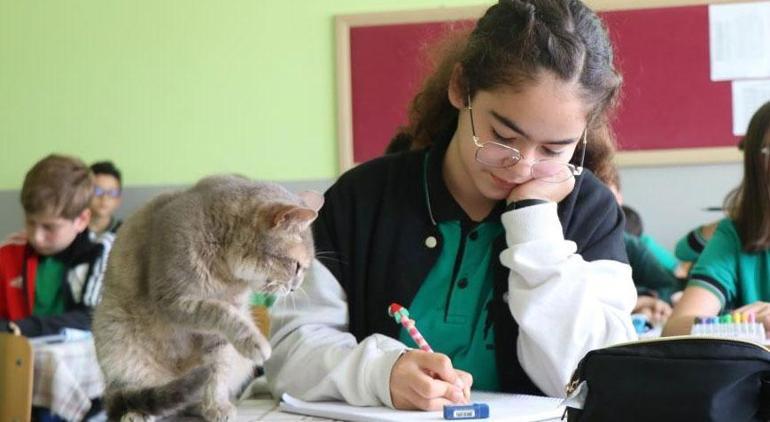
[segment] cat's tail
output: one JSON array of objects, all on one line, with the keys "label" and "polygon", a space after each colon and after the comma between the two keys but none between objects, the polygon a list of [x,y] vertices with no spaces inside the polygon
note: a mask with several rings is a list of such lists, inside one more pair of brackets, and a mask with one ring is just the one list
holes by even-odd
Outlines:
[{"label": "cat's tail", "polygon": [[204,386],[212,373],[212,368],[208,366],[203,366],[191,370],[183,376],[163,385],[135,390],[115,389],[106,393],[105,403],[108,419],[112,421],[119,421],[124,414],[134,412],[146,415],[161,416],[174,413],[194,403],[199,403],[202,399]]}]

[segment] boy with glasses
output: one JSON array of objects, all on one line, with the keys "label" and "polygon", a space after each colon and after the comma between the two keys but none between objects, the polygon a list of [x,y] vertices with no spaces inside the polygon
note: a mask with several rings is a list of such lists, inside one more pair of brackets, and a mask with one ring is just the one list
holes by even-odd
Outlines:
[{"label": "boy with glasses", "polygon": [[101,161],[93,164],[90,167],[94,175],[94,195],[90,205],[92,215],[89,227],[94,236],[99,236],[106,232],[115,233],[120,226],[122,221],[116,218],[114,214],[121,204],[122,198],[122,182],[121,173],[117,167],[110,161]]},{"label": "boy with glasses", "polygon": [[101,237],[97,243],[90,241],[87,229],[91,213],[88,207],[94,192],[93,174],[80,159],[58,155],[50,155],[34,165],[25,178],[21,194],[21,201],[25,215],[26,240],[0,245],[0,331],[17,332],[29,337],[60,333],[62,328],[90,329],[92,309],[99,300],[104,269],[113,238],[111,234]]}]

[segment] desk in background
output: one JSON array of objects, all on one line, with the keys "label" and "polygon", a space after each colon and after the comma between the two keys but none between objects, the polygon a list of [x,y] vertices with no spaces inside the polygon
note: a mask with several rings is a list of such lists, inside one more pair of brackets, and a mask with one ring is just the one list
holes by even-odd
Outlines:
[{"label": "desk in background", "polygon": [[50,409],[54,413],[66,420],[81,421],[91,408],[91,400],[102,396],[104,389],[104,381],[97,359],[93,340],[89,338],[83,340],[49,344],[33,344],[34,358],[33,405]]},{"label": "desk in background", "polygon": [[[33,405],[47,408],[57,415],[67,420],[81,421],[91,408],[91,400],[102,396],[104,391],[104,380],[97,359],[93,340],[89,338],[84,340],[47,344],[34,344],[34,360]],[[300,421],[327,421],[323,419],[280,412],[277,404],[267,392],[264,378],[254,381],[255,388],[252,392],[252,398],[239,402],[236,422],[268,421],[277,422]]]}]

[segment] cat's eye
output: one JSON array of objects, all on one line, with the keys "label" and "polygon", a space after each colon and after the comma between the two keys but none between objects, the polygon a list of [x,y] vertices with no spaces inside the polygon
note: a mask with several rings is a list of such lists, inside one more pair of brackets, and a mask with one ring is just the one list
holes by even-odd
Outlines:
[{"label": "cat's eye", "polygon": [[299,262],[297,261],[295,261],[295,270],[294,272],[295,276],[298,276],[300,273],[302,269]]}]

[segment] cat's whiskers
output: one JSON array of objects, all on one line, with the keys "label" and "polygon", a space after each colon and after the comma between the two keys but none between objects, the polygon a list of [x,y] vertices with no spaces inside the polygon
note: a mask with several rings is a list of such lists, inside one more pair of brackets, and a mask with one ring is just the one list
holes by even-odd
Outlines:
[{"label": "cat's whiskers", "polygon": [[322,262],[326,261],[337,262],[343,264],[347,263],[343,259],[337,256],[333,256],[338,253],[331,251],[326,252],[322,251],[320,252],[316,252],[315,257],[318,261]]},{"label": "cat's whiskers", "polygon": [[339,252],[331,250],[329,251],[316,251],[315,254],[316,257],[320,256],[337,254]]},{"label": "cat's whiskers", "polygon": [[294,312],[296,312],[297,307],[296,304],[297,299],[295,295],[292,295],[290,298],[292,310]]},{"label": "cat's whiskers", "polygon": [[304,295],[305,297],[309,299],[309,296],[307,292],[304,288],[304,284],[300,284],[294,291],[295,295],[300,293]]},{"label": "cat's whiskers", "polygon": [[[304,300],[310,301],[310,297],[306,290],[301,286],[297,289],[297,294],[301,293],[302,294],[304,295]],[[296,302],[298,298],[297,298],[296,294],[292,296],[292,300],[294,304],[296,310]]]},{"label": "cat's whiskers", "polygon": [[339,253],[335,251],[318,251],[314,254],[316,258],[322,258],[320,257],[326,258],[330,258],[335,256],[335,255],[339,256]]},{"label": "cat's whiskers", "polygon": [[291,305],[291,308],[293,312],[296,311],[296,304],[297,298],[295,294],[291,294],[293,295],[288,295],[286,296],[286,300],[289,300]]}]

